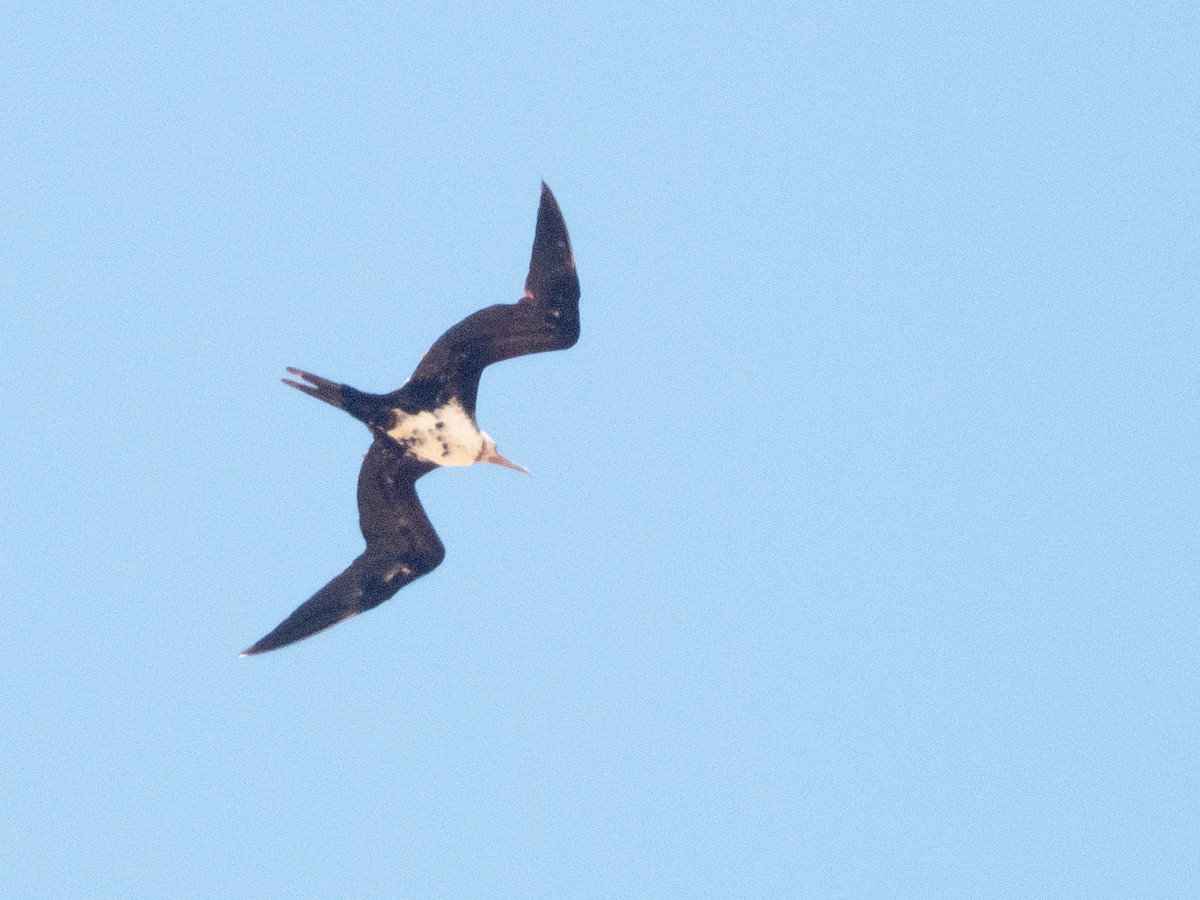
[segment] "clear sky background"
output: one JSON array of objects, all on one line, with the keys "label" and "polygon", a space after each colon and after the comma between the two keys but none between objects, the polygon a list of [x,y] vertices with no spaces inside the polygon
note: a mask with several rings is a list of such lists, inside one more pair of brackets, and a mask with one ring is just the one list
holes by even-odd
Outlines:
[{"label": "clear sky background", "polygon": [[[6,4],[0,29],[0,603],[0,894],[12,898],[327,897],[1183,897],[1200,893],[1199,565],[1200,17],[1194,3],[1137,4],[364,4]],[[502,363],[484,375],[479,422],[532,478],[493,467],[433,472],[418,487],[449,552],[444,565],[379,608],[306,642],[253,660],[236,657],[360,552],[354,490],[366,429],[278,382],[288,364],[379,392],[398,387],[441,331],[480,306],[521,296],[542,178],[555,190],[571,232],[582,285],[582,339],[573,350]]]}]

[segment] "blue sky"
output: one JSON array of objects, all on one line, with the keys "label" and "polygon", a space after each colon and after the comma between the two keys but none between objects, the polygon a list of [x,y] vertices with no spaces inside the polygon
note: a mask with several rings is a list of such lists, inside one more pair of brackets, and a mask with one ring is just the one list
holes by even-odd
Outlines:
[{"label": "blue sky", "polygon": [[[16,4],[0,32],[0,389],[5,626],[0,632],[0,862],[6,897],[1166,897],[1198,892],[1198,537],[1200,18],[1191,4],[790,5],[452,4],[362,4]],[[554,188],[571,232],[582,285],[582,339],[573,350],[510,361],[486,372],[479,421],[532,478],[492,467],[434,472],[418,488],[449,553],[442,567],[371,612],[297,646],[246,661],[236,657],[360,552],[353,488],[368,435],[355,421],[278,384],[289,364],[372,391],[396,388],[441,331],[475,308],[521,296],[541,178]]]}]

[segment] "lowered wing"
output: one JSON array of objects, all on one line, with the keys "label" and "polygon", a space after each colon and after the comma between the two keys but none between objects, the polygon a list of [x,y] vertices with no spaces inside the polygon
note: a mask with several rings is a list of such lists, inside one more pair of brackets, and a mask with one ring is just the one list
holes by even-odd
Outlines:
[{"label": "lowered wing", "polygon": [[242,653],[246,656],[269,651],[303,639],[388,600],[405,585],[436,568],[444,559],[444,547],[423,510],[415,490],[415,481],[435,467],[408,456],[388,438],[377,436],[360,470],[358,489],[360,526],[368,547],[349,567],[298,608],[266,636]]}]

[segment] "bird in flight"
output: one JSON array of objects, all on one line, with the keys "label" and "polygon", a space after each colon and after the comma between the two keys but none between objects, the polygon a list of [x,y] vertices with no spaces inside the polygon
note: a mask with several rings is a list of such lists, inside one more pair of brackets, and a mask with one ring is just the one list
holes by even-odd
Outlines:
[{"label": "bird in flight", "polygon": [[349,567],[296,609],[272,631],[240,655],[256,655],[299,641],[386,601],[406,585],[437,567],[444,560],[444,549],[415,492],[415,481],[435,468],[489,462],[524,472],[528,471],[499,454],[494,440],[476,425],[475,404],[481,372],[489,364],[523,355],[569,348],[578,341],[580,289],[565,222],[550,190],[543,182],[530,265],[523,297],[515,304],[496,304],[474,313],[445,332],[427,352],[405,385],[388,394],[372,394],[290,367],[288,371],[301,380],[283,379],[286,384],[347,412],[368,426],[374,439],[361,468],[357,489],[360,524],[367,548]]}]

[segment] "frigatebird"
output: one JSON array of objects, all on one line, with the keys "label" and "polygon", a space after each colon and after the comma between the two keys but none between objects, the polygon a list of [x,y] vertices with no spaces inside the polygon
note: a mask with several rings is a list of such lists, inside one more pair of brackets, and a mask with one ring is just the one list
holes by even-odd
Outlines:
[{"label": "frigatebird", "polygon": [[522,355],[569,348],[578,341],[580,289],[566,226],[552,192],[543,182],[525,294],[517,303],[492,305],[471,315],[448,330],[430,348],[404,386],[387,394],[367,393],[290,366],[287,371],[302,380],[282,379],[286,384],[345,411],[367,425],[374,439],[361,467],[357,489],[361,531],[367,548],[353,563],[241,655],[259,654],[299,641],[380,604],[443,561],[445,551],[416,494],[415,481],[435,468],[487,462],[528,472],[498,453],[494,440],[476,425],[475,406],[481,372],[490,364]]}]

